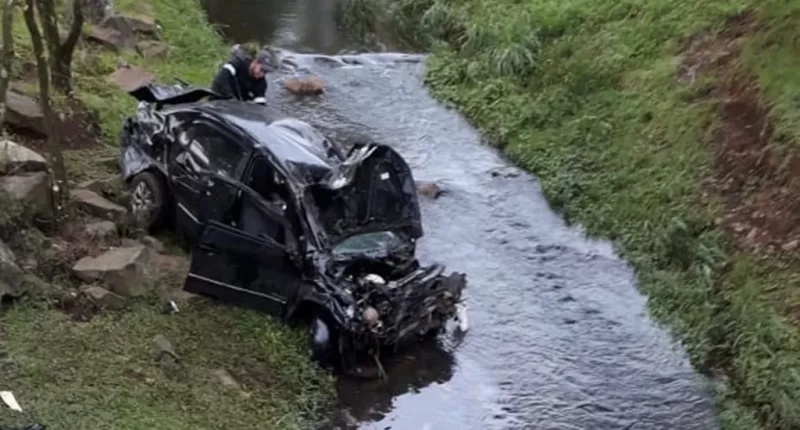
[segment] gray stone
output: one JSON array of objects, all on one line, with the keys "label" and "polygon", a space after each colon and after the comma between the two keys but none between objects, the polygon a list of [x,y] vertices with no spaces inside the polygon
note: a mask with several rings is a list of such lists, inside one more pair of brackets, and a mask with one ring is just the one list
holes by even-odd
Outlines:
[{"label": "gray stone", "polygon": [[98,286],[85,286],[81,288],[81,292],[93,302],[94,304],[103,309],[112,310],[121,310],[125,305],[125,299],[119,295]]},{"label": "gray stone", "polygon": [[135,239],[129,238],[123,238],[121,242],[122,246],[125,247],[129,247],[144,246],[144,244]]},{"label": "gray stone", "polygon": [[96,257],[84,257],[73,266],[73,271],[77,277],[86,282],[102,282],[114,292],[123,296],[130,297],[141,296],[148,292],[147,278],[149,274],[147,266],[151,257],[146,246],[114,248]]},{"label": "gray stone", "polygon": [[240,389],[240,385],[226,369],[222,368],[213,371],[213,375],[223,386],[234,389]]},{"label": "gray stone", "polygon": [[171,50],[170,46],[162,42],[156,41],[151,41],[147,40],[136,43],[136,51],[143,57],[147,58],[164,59],[170,56]]},{"label": "gray stone", "polygon": [[36,152],[14,142],[9,140],[2,140],[0,143],[0,175],[14,174],[21,172],[35,172],[46,171],[47,167],[47,161],[43,156]]},{"label": "gray stone", "polygon": [[103,195],[116,188],[120,182],[121,182],[117,176],[100,179],[93,179],[82,182],[76,186],[77,189],[87,189],[96,193],[100,195]]},{"label": "gray stone", "polygon": [[24,292],[24,283],[25,279],[23,270],[16,264],[16,257],[12,250],[4,243],[0,240],[0,299],[7,296],[14,297],[20,297]]},{"label": "gray stone", "polygon": [[130,92],[148,84],[154,81],[154,76],[143,68],[136,66],[124,66],[119,68],[108,77],[108,80],[118,86],[126,92]]},{"label": "gray stone", "polygon": [[115,29],[102,27],[102,25],[90,26],[89,30],[86,36],[87,40],[98,44],[104,47],[115,51],[132,50],[135,48],[135,36],[132,31],[124,32]]},{"label": "gray stone", "polygon": [[111,221],[98,221],[90,223],[85,226],[85,231],[87,235],[94,239],[103,241],[117,238],[118,233],[116,224]]},{"label": "gray stone", "polygon": [[125,208],[110,201],[90,190],[86,189],[79,189],[72,192],[72,198],[75,200],[79,207],[91,215],[107,220],[111,220],[116,221],[122,218],[127,212]]},{"label": "gray stone", "polygon": [[126,34],[129,32],[131,33],[154,34],[158,29],[154,17],[148,15],[144,13],[139,13],[135,14],[113,14],[105,18],[100,24],[100,28],[111,29]]},{"label": "gray stone", "polygon": [[44,172],[34,172],[32,173],[24,173],[17,175],[0,177],[0,189],[4,191],[11,197],[20,201],[37,215],[46,217],[50,217],[53,212],[52,197],[48,175]]},{"label": "gray stone", "polygon": [[178,361],[179,359],[172,344],[164,335],[158,334],[152,339],[153,349],[153,353],[155,361],[162,362],[169,360],[170,361]]},{"label": "gray stone", "polygon": [[32,131],[42,136],[46,136],[46,129],[44,123],[44,116],[39,102],[33,98],[14,91],[7,91],[6,105],[7,109],[5,117],[5,122],[11,126]]}]

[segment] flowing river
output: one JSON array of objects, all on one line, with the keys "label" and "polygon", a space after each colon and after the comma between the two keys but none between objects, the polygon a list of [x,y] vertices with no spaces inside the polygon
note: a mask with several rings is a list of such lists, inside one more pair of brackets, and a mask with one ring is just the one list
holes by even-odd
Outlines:
[{"label": "flowing river", "polygon": [[253,39],[287,49],[281,54],[302,69],[326,80],[326,94],[304,98],[288,94],[279,83],[292,71],[270,74],[270,103],[317,126],[336,139],[364,136],[392,145],[410,162],[417,180],[437,182],[449,192],[437,200],[421,199],[425,234],[419,245],[420,258],[425,262],[440,261],[450,269],[468,273],[471,330],[461,338],[451,336],[406,352],[389,363],[389,382],[363,382],[341,378],[337,384],[340,401],[364,429],[404,429],[671,430],[718,429],[706,382],[694,372],[681,349],[649,319],[631,267],[615,255],[610,243],[587,239],[579,229],[567,226],[545,201],[535,177],[513,168],[499,153],[481,142],[481,135],[455,112],[435,103],[423,86],[425,56],[381,53],[335,56],[338,51],[351,48],[347,32],[337,28],[334,17],[335,0],[205,0],[210,17],[233,43]]}]

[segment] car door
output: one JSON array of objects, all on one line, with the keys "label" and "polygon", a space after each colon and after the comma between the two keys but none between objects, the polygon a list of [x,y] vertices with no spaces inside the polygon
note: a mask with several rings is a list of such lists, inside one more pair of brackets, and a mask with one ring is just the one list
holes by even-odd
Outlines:
[{"label": "car door", "polygon": [[234,226],[213,219],[205,225],[193,250],[190,271],[183,289],[188,292],[208,296],[237,305],[252,308],[269,313],[280,318],[286,313],[287,304],[293,296],[299,283],[302,263],[298,256],[297,234],[281,213],[248,187],[238,185],[241,192],[236,206],[240,212],[248,214],[256,224],[255,228],[246,221],[240,221]]},{"label": "car door", "polygon": [[175,196],[176,224],[180,232],[185,234],[191,242],[195,242],[199,237],[202,227],[211,220],[224,221],[221,217],[228,211],[235,198],[235,191],[223,181],[216,180],[219,176],[237,178],[249,156],[248,148],[228,130],[208,118],[191,121],[177,132],[176,143],[168,164],[168,172]]}]

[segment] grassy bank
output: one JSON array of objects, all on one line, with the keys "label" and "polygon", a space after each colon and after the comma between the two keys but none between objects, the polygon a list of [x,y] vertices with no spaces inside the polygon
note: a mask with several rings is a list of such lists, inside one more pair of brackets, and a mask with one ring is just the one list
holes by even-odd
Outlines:
[{"label": "grassy bank", "polygon": [[[17,302],[0,315],[0,378],[3,390],[12,390],[26,412],[24,416],[0,407],[0,425],[28,424],[35,419],[51,429],[154,429],[308,428],[310,420],[319,418],[333,396],[333,380],[309,362],[303,334],[280,325],[264,315],[202,301],[180,301],[181,312],[172,316],[162,313],[165,296],[180,288],[188,258],[175,250],[159,257],[160,266],[151,282],[157,287],[149,297],[129,300],[125,309],[100,313],[87,322],[75,322],[59,303],[46,303],[36,294]],[[120,59],[149,70],[158,80],[170,82],[175,77],[206,86],[229,50],[208,22],[197,0],[152,0],[148,2],[161,28],[158,38],[172,48],[167,60],[145,59],[133,52],[117,54],[81,40],[73,63],[75,94],[100,128],[98,133],[86,133],[92,141],[80,142],[65,151],[70,182],[119,175],[113,164],[118,159],[117,135],[123,118],[134,111],[135,101],[107,80]],[[27,30],[19,12],[14,23],[16,54],[11,83],[34,94],[38,85],[30,68],[34,59]],[[69,262],[44,262],[46,266],[59,266],[44,277],[46,297],[56,297],[80,285],[68,273]],[[176,365],[161,365],[153,359],[152,339],[160,333],[171,341],[181,361]],[[115,0],[114,7],[121,12],[147,12],[138,0]],[[56,231],[51,242],[69,244],[70,237]],[[16,237],[5,238],[10,245],[27,242]],[[14,229],[29,227],[15,219]],[[60,110],[67,104],[62,100],[56,100]]]},{"label": "grassy bank", "polygon": [[434,96],[458,108],[516,162],[538,175],[553,206],[594,234],[612,238],[639,271],[641,289],[649,296],[652,313],[675,329],[697,367],[728,382],[719,397],[726,429],[794,429],[800,424],[800,333],[796,324],[798,297],[797,237],[800,227],[795,204],[799,172],[796,155],[800,134],[798,25],[800,21],[800,3],[785,0],[712,0],[699,2],[684,0],[538,0],[527,2],[508,0],[398,0],[389,8],[399,14],[400,25],[433,48],[427,79]]}]

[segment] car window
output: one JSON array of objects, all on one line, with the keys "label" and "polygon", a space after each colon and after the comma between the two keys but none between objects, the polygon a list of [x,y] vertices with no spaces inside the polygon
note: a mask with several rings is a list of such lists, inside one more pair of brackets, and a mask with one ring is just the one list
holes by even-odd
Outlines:
[{"label": "car window", "polygon": [[234,176],[237,169],[244,161],[247,155],[247,151],[240,145],[224,133],[210,124],[203,122],[199,122],[191,125],[188,131],[188,137],[190,141],[189,147],[191,152],[197,157],[208,161],[208,167],[218,173],[230,176]]}]

